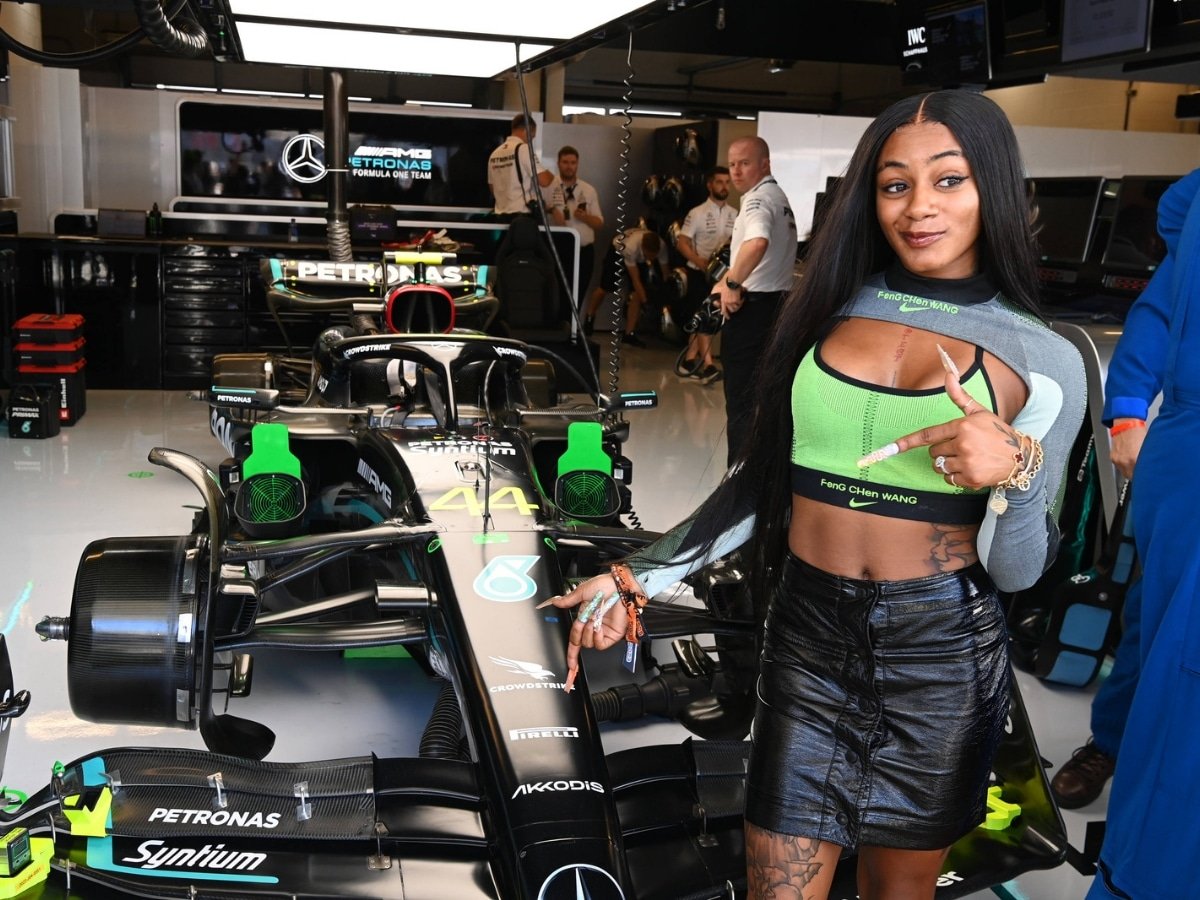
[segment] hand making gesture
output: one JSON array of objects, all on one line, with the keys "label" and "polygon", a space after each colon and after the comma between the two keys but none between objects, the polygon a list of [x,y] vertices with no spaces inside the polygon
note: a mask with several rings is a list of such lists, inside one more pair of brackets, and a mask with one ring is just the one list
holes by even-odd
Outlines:
[{"label": "hand making gesture", "polygon": [[946,371],[945,386],[948,396],[963,413],[961,417],[908,434],[858,460],[860,468],[920,446],[927,446],[933,467],[950,485],[974,490],[995,487],[1028,490],[1029,480],[1041,466],[1041,447],[1035,439],[1018,431],[1000,417],[989,411],[961,386],[959,371],[947,353],[938,345],[939,356]]},{"label": "hand making gesture", "polygon": [[[568,674],[565,687],[568,692],[572,691],[578,671],[581,647],[603,650],[613,646],[623,638],[630,639],[630,617],[629,604],[622,602],[623,592],[629,594],[631,587],[640,592],[628,571],[621,565],[613,569],[625,569],[622,577],[626,584],[620,585],[616,572],[601,574],[586,580],[567,593],[542,602],[538,608],[552,605],[560,609],[568,609],[582,605],[569,633],[567,653]],[[640,624],[639,617],[634,613],[633,622],[636,629]],[[635,642],[642,636],[636,630],[633,636]]]}]

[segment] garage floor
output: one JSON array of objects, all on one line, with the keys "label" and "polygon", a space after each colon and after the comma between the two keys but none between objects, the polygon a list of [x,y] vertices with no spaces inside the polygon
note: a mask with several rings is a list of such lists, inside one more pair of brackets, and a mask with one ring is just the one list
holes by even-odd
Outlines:
[{"label": "garage floor", "polygon": [[[146,462],[152,447],[165,446],[195,455],[214,467],[224,453],[209,432],[207,406],[188,400],[182,392],[91,391],[86,416],[47,441],[0,438],[0,500],[6,515],[0,545],[0,623],[9,643],[17,686],[32,691],[32,707],[14,726],[2,783],[28,793],[46,784],[54,761],[68,761],[97,749],[122,746],[202,746],[197,733],[164,728],[103,725],[81,721],[71,713],[66,686],[66,644],[40,642],[33,628],[44,615],[67,615],[76,564],[88,542],[104,537],[187,533],[199,495],[182,478]],[[410,660],[344,660],[331,654],[257,653],[252,697],[235,702],[237,714],[269,724],[280,736],[270,761],[317,759],[373,752],[382,755],[413,755],[437,690]],[[720,383],[707,386],[685,382],[671,374],[675,349],[648,336],[648,349],[624,348],[620,372],[621,390],[656,389],[661,402],[657,410],[629,413],[632,433],[625,452],[634,461],[634,505],[644,527],[664,530],[692,509],[721,476],[725,454],[723,396]],[[1088,737],[1089,702],[1094,689],[1051,688],[1022,673],[1018,676],[1042,755],[1057,767]],[[1011,899],[1054,900],[1083,897],[1090,881],[1065,864],[1049,871],[1029,873],[1004,887]],[[606,726],[606,744],[614,750],[645,743],[675,743],[688,735],[679,727],[660,722]],[[1072,845],[1082,848],[1086,822],[1103,818],[1106,796],[1089,810],[1063,813]],[[616,664],[609,654],[588,659],[593,669]],[[607,352],[601,354],[602,376],[607,386]]]}]

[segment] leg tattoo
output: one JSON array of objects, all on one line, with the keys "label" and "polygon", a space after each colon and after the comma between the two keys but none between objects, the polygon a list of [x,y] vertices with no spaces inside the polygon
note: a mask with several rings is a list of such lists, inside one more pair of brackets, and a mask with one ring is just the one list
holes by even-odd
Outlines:
[{"label": "leg tattoo", "polygon": [[821,854],[823,842],[809,838],[780,834],[749,825],[746,832],[749,891],[748,900],[808,900],[819,895],[809,890],[827,865],[818,855],[828,856],[828,852]]}]

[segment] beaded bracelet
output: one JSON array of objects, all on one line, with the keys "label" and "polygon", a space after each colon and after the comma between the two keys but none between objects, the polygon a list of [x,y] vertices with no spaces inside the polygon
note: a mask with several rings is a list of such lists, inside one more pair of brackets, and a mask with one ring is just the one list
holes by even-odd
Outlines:
[{"label": "beaded bracelet", "polygon": [[1110,437],[1114,437],[1123,432],[1137,428],[1145,428],[1147,423],[1143,420],[1137,419],[1129,419],[1110,427],[1109,431]]}]

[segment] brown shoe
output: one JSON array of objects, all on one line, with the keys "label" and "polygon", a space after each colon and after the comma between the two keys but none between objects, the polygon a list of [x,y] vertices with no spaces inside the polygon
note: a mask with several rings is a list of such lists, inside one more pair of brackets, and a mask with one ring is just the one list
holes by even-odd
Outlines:
[{"label": "brown shoe", "polygon": [[1114,772],[1116,759],[1099,750],[1090,739],[1087,744],[1075,750],[1072,756],[1060,769],[1051,781],[1051,790],[1061,807],[1067,809],[1081,808],[1095,801]]}]

